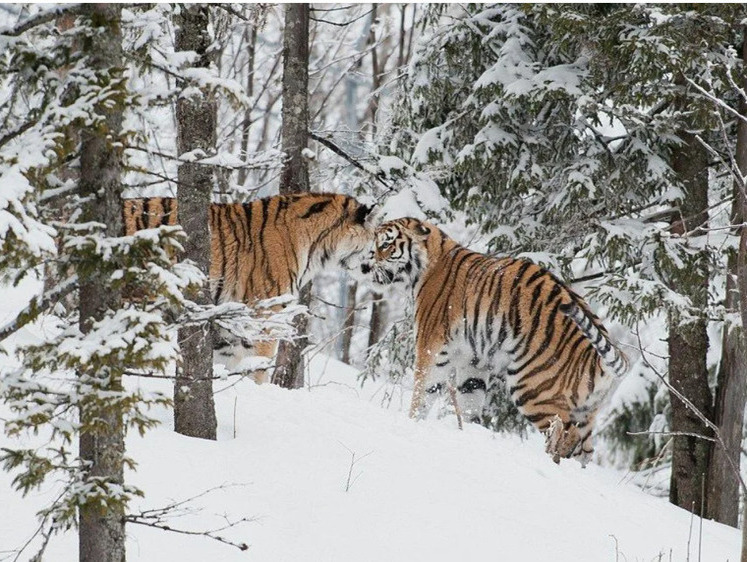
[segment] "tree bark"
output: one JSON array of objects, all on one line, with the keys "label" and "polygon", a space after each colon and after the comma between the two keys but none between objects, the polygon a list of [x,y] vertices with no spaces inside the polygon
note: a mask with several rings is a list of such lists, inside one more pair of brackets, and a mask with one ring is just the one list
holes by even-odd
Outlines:
[{"label": "tree bark", "polygon": [[285,13],[285,23],[283,43],[283,78],[282,89],[283,95],[282,122],[282,147],[287,159],[282,171],[280,189],[281,194],[309,191],[308,167],[302,152],[307,146],[309,118],[308,99],[309,24],[309,4],[286,4]]},{"label": "tree bark", "polygon": [[[714,422],[719,428],[725,447],[714,444],[712,448],[708,477],[708,499],[707,514],[708,518],[736,527],[738,522],[739,485],[729,461],[729,456],[736,467],[740,466],[742,432],[745,402],[747,398],[747,359],[743,328],[727,324],[724,329],[722,361],[720,367],[714,407]],[[726,288],[726,309],[733,313],[740,309],[740,287],[737,281],[740,273],[740,260],[744,261],[744,255],[729,255]],[[736,163],[741,175],[747,174],[747,125],[741,118],[737,123]],[[739,224],[743,222],[745,203],[743,182],[734,180],[734,204],[732,210],[732,224]],[[747,116],[747,104],[742,100],[740,104],[740,113]],[[743,44],[743,59],[747,61],[747,44]],[[740,227],[737,231],[741,238],[745,230]],[[743,80],[746,87],[747,80]]]},{"label": "tree bark", "polygon": [[[215,440],[217,427],[212,386],[213,369],[212,364],[212,324],[206,323],[202,325],[180,328],[178,336],[183,361],[177,370],[174,395],[174,423],[176,432],[188,436]],[[213,185],[216,179],[213,167],[190,162],[179,164],[178,175],[179,184],[178,199],[179,221],[188,236],[183,257],[194,262],[207,278],[209,274],[211,241],[208,216]],[[176,105],[178,154],[182,155],[194,151],[201,151],[206,155],[214,154],[216,141],[217,104],[210,94],[203,92],[179,97]],[[195,51],[199,57],[193,66],[208,69],[211,65],[209,25],[209,7],[204,4],[183,5],[176,17],[176,51]],[[191,300],[199,304],[211,304],[210,288],[206,283]]]},{"label": "tree bark", "polygon": [[[308,167],[303,152],[307,145],[309,120],[308,99],[309,21],[309,4],[285,4],[285,24],[283,40],[283,70],[282,147],[286,157],[281,176],[280,193],[284,194],[309,191]],[[280,341],[278,350],[275,371],[271,382],[286,388],[299,388],[303,386],[304,374],[302,352],[308,341],[306,334],[308,321],[306,315],[298,315],[294,322],[298,338],[292,341]],[[311,282],[299,291],[299,303],[308,306],[310,302],[311,290]]]},{"label": "tree bark", "polygon": [[[701,315],[684,322],[681,314],[669,312],[669,377],[671,385],[684,395],[708,418],[712,420],[712,399],[708,381],[706,358],[708,343],[705,318]],[[697,236],[697,228],[706,226],[708,200],[708,154],[692,132],[684,130],[678,134],[684,143],[674,149],[673,168],[681,182],[685,192],[680,204],[680,216],[673,221],[672,234]],[[710,442],[696,437],[677,435],[673,439],[672,470],[670,485],[670,501],[686,510],[701,514],[704,483],[708,472]],[[678,291],[690,298],[694,316],[707,307],[708,274],[706,257],[698,253],[682,270],[675,273],[672,280]],[[670,393],[673,432],[710,436],[710,432],[703,424],[674,394]]]},{"label": "tree bark", "polygon": [[[108,237],[122,236],[121,205],[121,152],[114,143],[121,133],[123,106],[101,104],[96,110],[102,121],[95,127],[81,128],[80,191],[83,198],[90,197],[83,209],[83,220],[105,223],[104,235]],[[93,400],[82,403],[80,409],[81,431],[79,441],[80,457],[89,464],[83,480],[99,479],[117,487],[123,486],[124,432],[122,413],[115,408],[103,408]],[[125,557],[124,504],[116,503],[103,507],[96,501],[79,506],[79,561],[84,562],[123,562]],[[105,33],[95,33],[85,39],[83,48],[90,61],[90,68],[108,78],[110,84],[122,77],[122,56],[120,22],[121,6],[114,4],[90,4],[85,6],[85,12],[93,26],[106,29]],[[106,276],[81,272],[79,327],[84,334],[90,331],[92,322],[102,319],[107,310],[120,308],[121,295],[110,288]],[[91,377],[100,389],[117,392],[122,390],[121,377],[102,368],[102,372],[84,372],[80,376]]]},{"label": "tree bark", "polygon": [[[254,94],[254,73],[256,49],[256,42],[257,34],[255,25],[251,24],[246,27],[245,32],[245,36],[247,43],[248,59],[247,82],[247,97],[252,98]],[[244,121],[242,125],[241,154],[241,158],[246,161],[249,142],[251,123],[251,112],[252,108],[248,107],[245,111],[244,116]],[[243,187],[247,178],[247,168],[240,168],[238,176],[238,184]]]}]

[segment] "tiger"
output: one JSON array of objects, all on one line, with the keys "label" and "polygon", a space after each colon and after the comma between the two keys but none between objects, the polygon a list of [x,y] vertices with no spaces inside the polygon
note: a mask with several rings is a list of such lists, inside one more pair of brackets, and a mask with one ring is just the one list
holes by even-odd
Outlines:
[{"label": "tiger", "polygon": [[601,321],[581,298],[551,272],[526,259],[488,256],[460,245],[431,223],[412,218],[404,218],[383,223],[375,229],[373,257],[361,265],[361,270],[379,285],[402,284],[414,293],[415,344],[414,387],[410,410],[410,417],[422,419],[439,393],[455,389],[464,415],[479,419],[485,402],[486,390],[498,379],[502,380],[511,399],[518,409],[545,437],[546,450],[557,464],[561,458],[575,457],[584,467],[593,454],[591,434],[598,409],[612,385],[628,371],[628,358],[612,341]]},{"label": "tiger", "polygon": [[[326,266],[333,263],[344,267],[357,267],[356,256],[370,246],[373,237],[372,208],[347,195],[327,193],[300,193],[263,198],[246,203],[210,204],[209,225],[211,236],[210,285],[215,304],[234,300],[250,305],[262,300],[290,293],[296,296],[302,286]],[[157,198],[124,199],[123,214],[126,235],[130,235],[139,230],[166,225],[176,225],[178,221],[178,203],[176,198]],[[223,335],[215,347],[225,366],[230,369],[235,368],[243,359],[242,353],[237,353],[236,338]],[[266,340],[253,343],[253,355],[271,358],[276,352],[277,340]],[[259,383],[267,382],[267,372],[256,371],[253,378]]]}]

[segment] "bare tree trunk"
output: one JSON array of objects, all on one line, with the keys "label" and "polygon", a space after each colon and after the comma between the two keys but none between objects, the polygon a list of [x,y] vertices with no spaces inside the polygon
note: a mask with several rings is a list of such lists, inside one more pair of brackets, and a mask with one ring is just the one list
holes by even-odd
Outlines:
[{"label": "bare tree trunk", "polygon": [[[112,141],[121,134],[122,118],[122,106],[117,105],[98,107],[103,118],[99,126],[83,128],[81,132],[80,186],[81,197],[90,197],[83,210],[85,220],[105,223],[105,235],[111,237],[122,235],[121,203],[121,154]],[[100,480],[119,487],[123,486],[124,432],[122,413],[115,408],[103,408],[94,401],[82,403],[80,409],[81,430],[79,446],[81,458],[89,464],[84,480]],[[117,502],[102,508],[99,502],[91,502],[79,506],[79,561],[84,562],[124,562],[125,556],[124,505]],[[95,71],[108,70],[110,83],[121,78],[122,58],[120,22],[121,6],[114,4],[90,4],[85,7],[85,12],[97,26],[106,28],[105,32],[92,35],[84,41],[84,50],[90,58],[90,67]],[[121,303],[121,294],[110,289],[108,280],[104,275],[81,275],[79,327],[83,333],[89,332],[93,322],[102,319],[107,309],[118,309]],[[116,392],[122,389],[121,378],[103,368],[100,372],[80,374],[94,379],[100,388]]]},{"label": "bare tree trunk", "polygon": [[[708,418],[712,419],[712,399],[708,381],[706,358],[708,343],[705,318],[700,317],[684,322],[680,315],[669,312],[669,377],[671,385],[684,395]],[[698,227],[706,227],[708,200],[708,165],[707,152],[692,133],[683,130],[678,134],[684,143],[674,149],[673,168],[682,183],[685,193],[680,203],[680,216],[673,222],[672,233],[681,235],[688,233],[693,237]],[[690,511],[701,512],[702,487],[707,476],[711,442],[692,436],[676,435],[673,442],[672,467],[669,501]],[[708,274],[706,257],[696,254],[683,269],[675,274],[673,280],[679,291],[689,297],[695,311],[704,311],[707,305]],[[670,393],[673,432],[710,436],[710,432],[685,404]]]},{"label": "bare tree trunk", "polygon": [[286,4],[285,13],[285,23],[283,45],[283,76],[282,141],[282,148],[287,158],[281,176],[280,193],[287,193],[309,191],[308,167],[302,152],[307,146],[309,118],[308,97],[309,23],[309,4]]},{"label": "bare tree trunk", "polygon": [[[245,30],[245,34],[247,42],[248,54],[247,87],[247,95],[250,99],[254,94],[254,73],[257,35],[255,24],[250,24]],[[242,127],[241,154],[241,158],[245,160],[247,155],[251,122],[251,108],[247,108],[244,115],[244,121]],[[238,184],[243,187],[247,177],[247,172],[246,168],[239,169]]]},{"label": "bare tree trunk", "polygon": [[[747,328],[747,229],[741,227],[740,234],[740,240],[737,265],[737,284],[739,289],[742,326]],[[747,147],[744,129],[740,128],[738,132],[737,151],[737,162],[743,178],[745,174],[743,165],[747,159]],[[742,521],[742,539],[741,562],[747,562],[747,508],[743,510]],[[741,204],[741,218],[747,217],[747,184],[741,182],[738,199]],[[747,42],[743,42],[743,65],[747,60]],[[743,29],[743,39],[747,39],[747,25]],[[742,113],[744,116],[746,108],[742,100]],[[747,75],[743,79],[743,84],[747,86]],[[745,375],[742,371],[741,376],[744,385]],[[743,127],[741,121],[739,126]]]},{"label": "bare tree trunk", "polygon": [[[747,360],[743,328],[726,324],[724,331],[723,351],[714,406],[714,422],[719,428],[725,447],[712,446],[708,478],[708,497],[707,516],[712,519],[736,527],[738,523],[739,487],[728,458],[738,467],[740,463],[742,434],[745,402],[747,398]],[[744,256],[729,255],[726,287],[726,307],[728,311],[736,311],[740,309],[739,262]],[[747,123],[739,118],[737,126],[736,163],[741,175],[747,174]],[[744,219],[745,198],[743,182],[734,181],[734,203],[732,211],[732,224],[741,224]],[[740,113],[747,116],[747,104],[741,99]],[[747,42],[743,46],[743,60],[747,60]],[[740,227],[737,232],[744,237],[744,229]],[[747,86],[747,79],[743,79],[744,86]]]},{"label": "bare tree trunk", "polygon": [[[283,75],[282,146],[286,159],[281,175],[280,194],[309,191],[308,167],[303,152],[307,145],[309,120],[308,97],[309,21],[309,4],[285,4],[285,23],[283,43]],[[294,322],[298,337],[293,341],[280,341],[272,382],[286,388],[299,388],[303,386],[304,374],[302,352],[308,341],[306,336],[308,320],[305,315],[299,315]],[[310,282],[299,291],[299,304],[310,305],[311,287]]]},{"label": "bare tree trunk", "polygon": [[[181,328],[178,335],[182,358],[175,382],[174,401],[175,432],[188,436],[215,440],[217,424],[214,403],[212,383],[213,370],[212,327],[209,322],[202,325]],[[193,261],[207,277],[210,269],[210,236],[208,215],[215,173],[211,167],[195,163],[181,163],[178,170],[179,190],[179,221],[188,236],[183,257]],[[176,106],[178,154],[183,154],[194,151],[201,151],[208,155],[214,153],[216,140],[217,105],[208,93],[179,96]],[[210,64],[209,7],[204,4],[182,5],[176,20],[176,51],[195,51],[199,57],[194,65],[206,69]],[[210,288],[207,283],[192,299],[199,304],[211,304]]]},{"label": "bare tree trunk", "polygon": [[[370,350],[381,338],[384,325],[385,305],[381,293],[374,292],[372,296],[373,300],[369,328],[368,350]],[[375,137],[377,129],[377,122],[379,89],[381,85],[381,74],[378,62],[377,48],[374,47],[371,54],[372,58],[372,88],[375,93],[371,98],[369,108],[372,127],[372,133]],[[371,18],[372,24],[377,16],[377,6],[373,4]],[[404,11],[406,6],[402,5],[401,33],[404,33]],[[401,35],[400,40],[400,49],[399,60],[403,55],[402,50],[404,47],[404,39]],[[373,27],[369,37],[370,44],[375,43],[375,39]]]}]

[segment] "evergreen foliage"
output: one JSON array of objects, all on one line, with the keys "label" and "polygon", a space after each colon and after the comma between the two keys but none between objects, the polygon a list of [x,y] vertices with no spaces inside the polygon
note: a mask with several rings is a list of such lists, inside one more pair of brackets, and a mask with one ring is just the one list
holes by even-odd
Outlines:
[{"label": "evergreen foliage", "polygon": [[[135,132],[110,129],[105,115],[139,107],[141,100],[131,92],[124,69],[92,64],[96,34],[107,33],[107,22],[95,22],[96,12],[79,11],[68,23],[56,18],[45,20],[12,38],[2,37],[8,48],[2,62],[9,97],[2,106],[4,123],[12,125],[16,134],[0,147],[0,174],[3,184],[3,205],[0,211],[3,278],[18,283],[25,277],[57,274],[60,287],[94,284],[112,294],[138,295],[114,309],[96,311],[96,319],[81,326],[77,307],[56,306],[53,329],[47,330],[40,341],[18,347],[18,366],[0,377],[0,393],[15,417],[4,421],[6,436],[36,435],[34,447],[14,447],[11,440],[0,455],[4,468],[15,472],[14,485],[25,494],[56,478],[62,484],[58,498],[39,514],[43,536],[77,525],[78,508],[85,506],[121,510],[139,490],[107,477],[90,474],[90,462],[80,457],[74,444],[76,435],[101,436],[113,430],[103,420],[121,418],[124,426],[143,433],[156,422],[147,411],[155,406],[171,404],[166,396],[126,388],[121,379],[127,371],[163,372],[180,355],[171,326],[187,303],[183,291],[206,281],[199,271],[188,264],[174,264],[172,257],[181,250],[184,237],[181,227],[163,227],[141,231],[132,236],[107,236],[107,226],[85,211],[93,201],[104,198],[104,191],[92,185],[80,190],[74,174],[80,157],[79,132],[84,130],[106,140],[104,149],[119,164],[127,159],[123,147],[138,142]],[[46,311],[32,305],[15,324],[27,324]],[[114,217],[120,215],[121,201],[117,198],[101,204],[113,206]],[[99,169],[100,177],[116,177],[110,169]],[[125,464],[134,467],[134,461],[125,457]]]}]

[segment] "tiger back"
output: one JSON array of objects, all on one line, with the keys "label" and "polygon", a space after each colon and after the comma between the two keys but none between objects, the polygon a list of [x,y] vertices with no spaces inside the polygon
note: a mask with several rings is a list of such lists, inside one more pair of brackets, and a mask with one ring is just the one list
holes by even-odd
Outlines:
[{"label": "tiger back", "polygon": [[465,413],[479,417],[489,383],[502,378],[512,400],[524,416],[539,430],[545,433],[548,451],[557,462],[561,457],[578,456],[584,464],[593,451],[591,436],[595,415],[616,378],[627,371],[627,358],[611,341],[605,328],[580,297],[550,272],[525,259],[491,257],[462,247],[433,225],[416,219],[407,218],[385,223],[377,228],[373,269],[374,281],[385,284],[400,282],[410,287],[415,298],[416,364],[411,416],[422,415],[435,394],[453,384],[458,391]]},{"label": "tiger back", "polygon": [[[338,264],[344,266],[371,244],[372,230],[368,222],[371,209],[346,195],[323,193],[302,193],[270,197],[241,204],[211,204],[209,215],[211,239],[210,281],[212,294],[216,303],[234,301],[248,304],[289,293],[296,295],[299,289],[326,265]],[[123,216],[126,234],[130,235],[139,229],[178,224],[178,204],[175,198],[126,199],[123,204]],[[275,353],[276,341],[256,342],[253,350],[256,354],[269,357]],[[243,359],[236,355],[226,362],[230,370]],[[229,338],[228,344],[235,346],[236,342]]]}]

